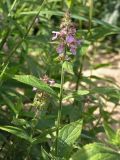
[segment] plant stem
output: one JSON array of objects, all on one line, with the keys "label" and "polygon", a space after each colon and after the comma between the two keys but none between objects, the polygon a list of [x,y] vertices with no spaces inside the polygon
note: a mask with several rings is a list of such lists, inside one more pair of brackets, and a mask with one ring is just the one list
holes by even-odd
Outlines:
[{"label": "plant stem", "polygon": [[75,90],[78,91],[80,81],[82,74],[83,66],[84,58],[84,54],[81,59],[80,66],[80,70],[77,77],[76,87]]},{"label": "plant stem", "polygon": [[91,35],[92,20],[93,12],[93,0],[89,0],[89,6],[90,4],[89,13],[89,31]]},{"label": "plant stem", "polygon": [[63,90],[64,76],[64,70],[63,65],[64,61],[62,64],[61,76],[61,80],[60,93],[59,106],[57,120],[56,134],[56,140],[55,153],[57,157],[58,153],[58,145],[59,137],[58,139],[59,133],[60,123],[61,119],[62,105],[63,94]]}]

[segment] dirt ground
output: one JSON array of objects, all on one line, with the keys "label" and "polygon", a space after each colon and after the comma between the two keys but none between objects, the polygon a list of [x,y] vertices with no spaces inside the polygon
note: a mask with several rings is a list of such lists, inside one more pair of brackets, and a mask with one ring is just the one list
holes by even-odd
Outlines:
[{"label": "dirt ground", "polygon": [[[119,87],[120,85],[120,54],[112,53],[114,54],[97,55],[94,60],[94,63],[100,63],[105,64],[109,63],[111,65],[104,67],[93,70],[92,71],[92,75],[93,75],[106,78],[110,78],[115,81],[115,82]],[[87,76],[91,75],[91,71],[88,69],[83,72],[85,76]]]}]

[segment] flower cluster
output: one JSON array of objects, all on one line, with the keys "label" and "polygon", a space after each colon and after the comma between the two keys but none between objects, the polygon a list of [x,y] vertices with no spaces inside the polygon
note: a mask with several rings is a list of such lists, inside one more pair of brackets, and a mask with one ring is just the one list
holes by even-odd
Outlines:
[{"label": "flower cluster", "polygon": [[76,28],[75,24],[71,22],[70,15],[68,12],[64,15],[66,16],[64,17],[60,26],[60,30],[59,32],[53,31],[52,30],[53,35],[52,40],[54,40],[59,39],[59,43],[60,42],[57,48],[57,53],[61,54],[65,54],[66,50],[67,47],[74,56],[76,53],[77,46],[80,45],[81,41],[76,38],[75,36],[76,32]]}]

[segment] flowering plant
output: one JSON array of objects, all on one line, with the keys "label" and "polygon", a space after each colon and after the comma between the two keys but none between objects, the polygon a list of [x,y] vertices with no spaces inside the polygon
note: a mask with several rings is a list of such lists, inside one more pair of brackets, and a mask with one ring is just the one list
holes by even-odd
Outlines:
[{"label": "flowering plant", "polygon": [[70,14],[68,11],[65,15],[65,16],[62,20],[62,22],[60,26],[60,31],[52,31],[53,35],[52,40],[56,40],[57,39],[59,40],[59,44],[56,50],[57,50],[57,53],[62,54],[66,54],[66,49],[68,48],[73,55],[76,55],[76,51],[78,44],[79,46],[81,42],[80,40],[76,38],[76,26],[72,21],[71,23]]}]

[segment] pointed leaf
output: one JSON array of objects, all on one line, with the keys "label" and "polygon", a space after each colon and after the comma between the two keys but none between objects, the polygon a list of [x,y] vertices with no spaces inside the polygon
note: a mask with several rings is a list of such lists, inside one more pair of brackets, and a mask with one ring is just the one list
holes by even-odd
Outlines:
[{"label": "pointed leaf", "polygon": [[107,135],[109,139],[113,140],[115,137],[115,132],[105,121],[104,123],[104,127],[106,134]]},{"label": "pointed leaf", "polygon": [[82,96],[89,94],[89,91],[87,90],[78,90],[76,93],[76,91],[72,93],[71,93],[68,95],[64,97],[64,100],[71,98],[73,98],[74,96],[74,98],[79,100],[81,95]]},{"label": "pointed leaf", "polygon": [[112,143],[112,144],[120,146],[120,134],[119,129],[116,133],[105,121],[104,123],[104,127],[105,131],[110,143]]},{"label": "pointed leaf", "polygon": [[72,157],[71,160],[80,160],[78,159],[85,160],[119,160],[120,154],[108,147],[103,144],[99,143],[93,143],[86,145],[81,149],[76,152]]},{"label": "pointed leaf", "polygon": [[58,151],[58,155],[61,157],[65,156],[63,157],[66,157],[70,155],[67,153],[70,153],[72,149],[72,146],[75,142],[80,136],[82,128],[82,125],[83,121],[81,120],[77,120],[79,121],[76,121],[64,126],[60,131],[59,134],[59,138]]},{"label": "pointed leaf", "polygon": [[0,126],[0,130],[2,130],[10,133],[16,136],[26,140],[30,142],[31,142],[31,138],[23,129],[12,126]]},{"label": "pointed leaf", "polygon": [[56,98],[57,96],[53,89],[47,85],[47,84],[35,77],[31,75],[16,75],[12,78],[14,79],[21,82],[29,85],[37,88],[38,89],[42,90],[40,91],[45,91],[47,93],[51,95],[54,95]]},{"label": "pointed leaf", "polygon": [[11,99],[8,98],[5,94],[1,94],[2,98],[6,101],[5,102],[9,107],[15,114],[18,114],[18,112],[16,108],[16,107],[11,100]]}]

